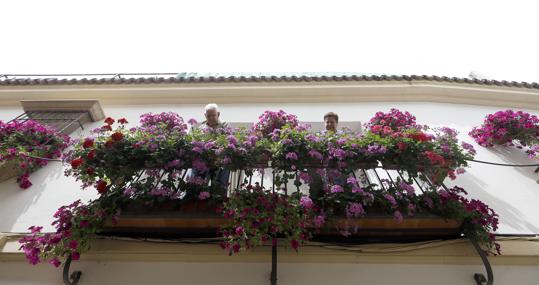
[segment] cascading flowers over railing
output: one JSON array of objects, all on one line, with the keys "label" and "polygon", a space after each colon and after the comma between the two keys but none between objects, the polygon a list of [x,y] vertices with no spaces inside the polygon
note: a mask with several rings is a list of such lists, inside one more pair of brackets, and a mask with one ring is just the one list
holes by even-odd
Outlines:
[{"label": "cascading flowers over railing", "polygon": [[[0,122],[0,169],[5,173],[16,171],[15,175],[18,175],[17,181],[20,187],[24,189],[29,188],[32,184],[29,179],[30,174],[39,168],[48,164],[49,160],[61,157],[62,151],[66,148],[70,138],[49,127],[32,120],[26,121],[15,121],[8,123]],[[2,169],[2,165],[11,169]]]},{"label": "cascading flowers over railing", "polygon": [[[468,200],[462,188],[445,189],[442,182],[446,178],[462,172],[467,160],[473,158],[474,150],[468,144],[459,144],[455,131],[447,128],[435,130],[416,124],[413,115],[393,109],[388,113],[380,112],[369,122],[365,133],[314,133],[298,122],[296,116],[283,112],[266,111],[250,129],[224,129],[217,132],[193,129],[176,113],[142,114],[140,126],[128,128],[126,120],[107,118],[103,126],[95,130],[92,135],[77,142],[65,158],[71,167],[65,173],[81,181],[83,188],[95,188],[100,196],[87,203],[78,202],[60,209],[55,218],[56,233],[42,233],[39,227],[31,228],[32,234],[20,240],[31,264],[44,259],[57,266],[69,255],[73,260],[89,247],[90,238],[101,229],[107,220],[114,221],[125,207],[138,203],[151,207],[159,207],[165,202],[174,204],[173,209],[180,210],[191,202],[214,204],[226,219],[220,229],[223,236],[222,247],[230,254],[262,244],[277,242],[277,238],[282,238],[295,250],[315,232],[337,216],[353,220],[372,213],[383,213],[393,216],[397,222],[420,213],[431,213],[450,219],[458,219],[464,223],[464,233],[469,237],[485,243],[491,249],[497,249],[491,232],[497,229],[497,216],[489,207],[477,200]],[[227,196],[226,187],[219,179],[219,172],[226,170],[242,170],[249,174],[267,167],[269,160],[275,173],[275,186],[271,189],[246,179]],[[396,181],[382,180],[380,185],[365,182],[364,177],[356,176],[357,168],[374,168],[379,163],[406,171],[408,175]],[[413,179],[434,182],[420,193],[414,189]],[[309,194],[287,188],[288,181],[293,181],[294,186],[309,185]],[[343,228],[342,233],[349,234],[354,228]]]}]

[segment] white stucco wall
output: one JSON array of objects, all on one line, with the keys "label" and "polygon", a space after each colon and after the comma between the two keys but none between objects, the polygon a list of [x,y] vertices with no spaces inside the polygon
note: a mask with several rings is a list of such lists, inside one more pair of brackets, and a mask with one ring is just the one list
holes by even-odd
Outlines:
[{"label": "white stucco wall", "polygon": [[[265,285],[270,284],[269,279],[271,267],[270,263],[205,263],[157,262],[82,262],[76,263],[71,267],[75,270],[81,270],[83,274],[79,284],[129,284],[136,285],[157,284],[161,285],[174,284],[189,285],[193,284],[202,285],[228,284],[241,285]],[[472,277],[475,272],[483,272],[483,268],[478,265],[431,265],[409,264],[358,264],[280,263],[278,269],[278,280],[277,284],[282,285],[325,285],[329,284],[348,285],[366,284],[371,285],[394,284],[435,285],[470,285],[475,284]],[[47,264],[43,264],[31,267],[32,274],[28,274],[29,265],[22,262],[0,262],[0,285],[38,285],[61,284],[61,271]],[[536,266],[494,266],[495,284],[500,285],[535,285],[539,276]]]},{"label": "white stucco wall", "polygon": [[[525,164],[534,162],[527,158],[523,151],[513,148],[500,147],[489,149],[477,146],[467,134],[472,127],[479,125],[486,114],[494,112],[504,108],[438,103],[374,103],[318,104],[237,104],[231,105],[221,104],[221,118],[229,122],[252,122],[265,110],[283,109],[288,112],[296,114],[303,121],[322,121],[323,114],[329,111],[338,112],[341,121],[366,121],[377,111],[388,111],[392,106],[415,114],[419,123],[427,124],[433,127],[446,126],[460,130],[460,139],[474,144],[478,152],[476,159],[503,163]],[[455,183],[462,186],[469,192],[470,196],[484,201],[496,210],[500,216],[500,227],[497,233],[506,234],[539,234],[539,209],[536,205],[539,200],[539,186],[536,182],[539,175],[533,172],[534,168],[518,168],[494,166],[472,163],[466,174],[459,176]],[[44,225],[46,230],[51,230],[52,215],[58,207],[80,198],[84,200],[97,196],[92,189],[80,190],[79,185],[74,179],[64,176],[61,164],[53,161],[48,166],[37,171],[30,178],[35,185],[26,190],[19,189],[14,180],[4,182],[0,184],[0,232],[25,232],[30,225]],[[195,118],[199,121],[203,119],[203,105],[177,105],[137,105],[129,106],[107,105],[103,106],[106,115],[116,118],[126,117],[133,125],[137,122],[140,114],[147,112],[175,111],[186,119]],[[0,119],[7,120],[19,114],[22,110],[14,107],[1,107],[0,112]],[[94,123],[85,128],[85,133],[101,123]],[[526,110],[532,113],[539,114],[538,110]]]}]

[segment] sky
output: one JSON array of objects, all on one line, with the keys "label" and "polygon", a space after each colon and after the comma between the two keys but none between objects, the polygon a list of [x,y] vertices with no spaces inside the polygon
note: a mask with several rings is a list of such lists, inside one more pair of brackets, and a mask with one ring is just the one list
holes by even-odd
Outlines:
[{"label": "sky", "polygon": [[419,74],[466,77],[473,71],[487,79],[539,82],[539,39],[537,31],[539,27],[539,1],[454,0],[450,1],[371,1],[314,1],[291,0],[255,1],[208,1],[204,0],[182,1],[124,1],[102,0],[37,1],[2,1],[0,8],[0,74],[175,72],[348,72],[384,74]]}]

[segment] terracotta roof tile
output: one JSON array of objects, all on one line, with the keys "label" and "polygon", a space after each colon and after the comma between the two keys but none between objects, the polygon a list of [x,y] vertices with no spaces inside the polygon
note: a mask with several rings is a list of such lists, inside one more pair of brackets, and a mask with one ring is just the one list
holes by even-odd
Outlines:
[{"label": "terracotta roof tile", "polygon": [[64,78],[69,75],[63,75],[63,78],[56,78],[48,76],[37,77],[37,76],[21,78],[23,75],[0,77],[0,86],[39,85],[73,85],[77,84],[84,85],[111,84],[167,84],[176,83],[180,84],[197,83],[224,83],[277,82],[311,82],[374,81],[429,81],[455,83],[462,83],[497,86],[504,87],[513,87],[533,89],[539,89],[539,83],[531,82],[519,82],[513,81],[450,77],[444,76],[410,75],[362,75],[358,74],[346,75],[293,75],[289,76],[281,75],[266,75],[262,74],[254,76],[189,76],[170,77],[159,76],[135,77],[128,77],[122,74],[114,76],[104,77]]}]

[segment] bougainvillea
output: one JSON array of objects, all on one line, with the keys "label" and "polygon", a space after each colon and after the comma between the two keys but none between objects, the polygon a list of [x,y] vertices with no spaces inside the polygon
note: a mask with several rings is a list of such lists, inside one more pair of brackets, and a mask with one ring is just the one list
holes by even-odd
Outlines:
[{"label": "bougainvillea", "polygon": [[0,122],[0,164],[10,161],[16,161],[21,173],[17,180],[20,187],[24,189],[29,188],[32,184],[29,179],[30,174],[37,169],[48,164],[48,160],[59,158],[69,142],[69,137],[66,136],[47,126],[41,124],[35,121],[30,120],[28,121],[15,121],[8,123]]}]

